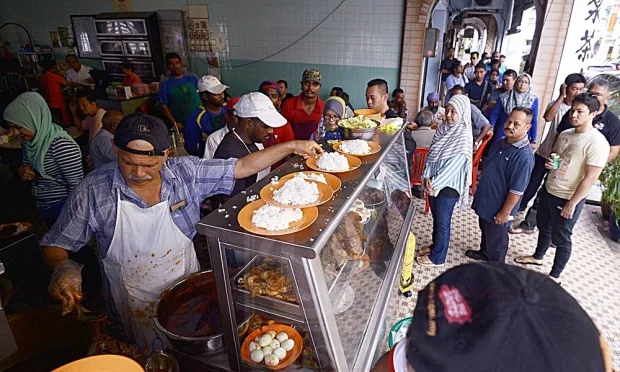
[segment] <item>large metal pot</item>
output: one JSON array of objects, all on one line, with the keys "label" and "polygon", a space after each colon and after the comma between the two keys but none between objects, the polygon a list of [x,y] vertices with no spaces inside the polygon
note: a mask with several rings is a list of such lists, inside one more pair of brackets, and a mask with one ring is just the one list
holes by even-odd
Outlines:
[{"label": "large metal pot", "polygon": [[357,139],[369,141],[373,139],[375,133],[378,126],[372,127],[374,128],[356,129],[340,127],[343,129],[344,139],[349,140],[353,140]]},{"label": "large metal pot", "polygon": [[[177,283],[162,293],[155,305],[155,314],[154,321],[156,328],[166,335],[170,343],[177,350],[194,355],[207,355],[216,353],[224,349],[223,335],[216,288],[213,271],[209,270],[195,273]],[[167,328],[172,315],[184,310],[188,303],[196,305],[195,301],[198,297],[202,297],[197,304],[211,315],[208,319],[220,319],[219,325],[214,325],[212,333],[195,336],[185,336]],[[248,318],[240,314],[236,314],[241,323],[240,328],[245,328]]]}]

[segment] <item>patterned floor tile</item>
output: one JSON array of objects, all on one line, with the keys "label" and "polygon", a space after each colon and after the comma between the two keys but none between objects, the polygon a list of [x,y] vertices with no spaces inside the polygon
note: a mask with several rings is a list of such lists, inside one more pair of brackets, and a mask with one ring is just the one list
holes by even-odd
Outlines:
[{"label": "patterned floor tile", "polygon": [[[615,369],[620,367],[620,273],[620,255],[612,251],[597,228],[597,224],[601,224],[603,220],[594,213],[598,208],[586,206],[573,232],[573,248],[571,258],[561,277],[563,287],[576,298],[590,316],[606,338],[612,351]],[[468,249],[478,249],[480,234],[477,217],[473,211],[469,209],[464,211],[456,211],[453,216],[451,240],[445,266],[441,268],[414,267],[415,291],[423,289],[428,283],[447,269],[470,261],[463,253]],[[415,308],[416,294],[410,298],[403,297],[396,286],[391,297],[386,322],[388,331],[398,320],[412,315]],[[412,230],[416,236],[418,247],[426,246],[431,243],[432,216],[423,214],[424,204],[422,200],[414,199],[419,211],[414,220]],[[532,254],[536,246],[537,234],[510,236],[510,246],[505,262],[512,264],[515,257],[519,255]],[[543,266],[530,268],[545,274],[550,272],[555,252],[551,248],[545,257]],[[381,346],[385,350],[389,349],[385,339]],[[517,221],[524,217],[518,214]]]}]

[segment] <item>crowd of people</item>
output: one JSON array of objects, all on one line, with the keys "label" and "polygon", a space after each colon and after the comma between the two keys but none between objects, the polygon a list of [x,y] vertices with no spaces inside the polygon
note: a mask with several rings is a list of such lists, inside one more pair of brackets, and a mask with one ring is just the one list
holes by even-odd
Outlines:
[{"label": "crowd of people", "polygon": [[[317,143],[345,138],[337,121],[354,115],[348,93],[340,87],[334,87],[325,101],[319,98],[324,82],[318,69],[304,70],[300,82],[300,95],[290,95],[287,81],[264,80],[254,92],[231,98],[227,93],[229,87],[210,74],[200,77],[185,71],[179,55],[172,53],[165,56],[169,74],[159,85],[158,99],[161,115],[157,117],[140,112],[128,114],[100,107],[90,87],[89,68],[72,55],[67,57],[71,72],[64,79],[54,66],[46,66],[41,94],[29,91],[18,95],[3,112],[10,135],[21,138],[23,157],[18,173],[22,180],[30,182],[38,208],[50,230],[41,241],[44,262],[52,271],[49,293],[62,302],[64,314],[73,310],[76,303],[98,297],[101,289],[104,295],[102,303],[118,333],[128,340],[151,339],[152,330],[137,319],[135,313],[144,309],[177,279],[199,269],[192,241],[205,204],[215,209],[259,180],[292,155],[314,156],[324,151]],[[378,111],[388,119],[409,116],[402,89],[389,92],[386,80],[374,79],[368,83],[366,92],[367,107]],[[182,146],[189,156],[176,155],[171,132],[183,132]],[[151,261],[158,256],[156,268],[145,279],[140,265]],[[133,84],[136,77],[130,63],[122,66],[126,76],[124,84]],[[78,88],[74,97],[64,100],[63,87]],[[97,255],[86,245],[93,234],[97,240]],[[412,156],[416,146],[409,134],[406,151]],[[66,131],[73,127],[78,137],[77,141]]]},{"label": "crowd of people", "polygon": [[[444,266],[449,247],[452,215],[456,205],[461,209],[469,208],[468,199],[471,190],[475,190],[471,206],[479,218],[481,237],[480,250],[466,250],[465,255],[471,259],[504,263],[509,246],[509,234],[533,234],[538,227],[538,244],[532,256],[516,257],[515,262],[524,265],[542,265],[542,259],[551,245],[556,247],[554,264],[549,276],[557,282],[569,259],[572,248],[571,235],[587,196],[606,164],[616,157],[620,149],[620,121],[606,106],[610,93],[610,83],[598,77],[587,84],[584,76],[578,73],[568,74],[557,98],[547,106],[543,116],[547,124],[547,133],[538,147],[539,99],[531,92],[532,77],[525,73],[519,75],[503,65],[503,56],[496,52],[488,63],[478,60],[478,52],[470,53],[471,61],[464,70],[451,48],[442,63],[441,71],[447,104],[442,108],[440,93],[432,92],[427,97],[428,105],[420,110],[415,120],[416,129],[412,133],[419,149],[427,148],[428,153],[421,179],[433,217],[432,244],[421,250],[416,262],[425,266]],[[512,225],[517,212],[524,211],[535,196],[535,200],[522,221]],[[472,165],[472,157],[480,149],[482,162]],[[472,169],[483,169],[480,179],[472,179]],[[488,134],[490,140],[484,150],[478,148]],[[499,78],[496,85],[493,73]]]},{"label": "crowd of people", "polygon": [[[127,115],[102,109],[89,89],[81,89],[73,102],[64,101],[63,87],[83,88],[92,83],[88,68],[75,55],[66,56],[70,69],[65,79],[58,74],[54,65],[45,62],[41,93],[25,92],[16,97],[3,112],[11,132],[22,140],[23,161],[17,172],[22,180],[32,182],[32,194],[50,231],[41,241],[44,262],[52,271],[49,293],[62,302],[63,313],[71,312],[82,299],[82,279],[102,277],[104,305],[118,332],[130,340],[151,339],[153,330],[134,314],[145,309],[174,281],[199,269],[192,242],[205,200],[215,209],[262,178],[293,154],[312,157],[324,151],[317,143],[345,138],[337,121],[355,114],[347,92],[341,87],[333,87],[325,101],[319,97],[324,84],[320,70],[307,68],[301,76],[299,95],[292,95],[286,80],[264,80],[255,92],[230,98],[227,85],[211,74],[200,77],[185,71],[180,55],[171,53],[164,57],[170,74],[160,82],[158,96],[161,118],[139,112]],[[465,251],[467,258],[504,264],[511,234],[532,234],[538,227],[538,244],[532,255],[516,257],[515,262],[522,265],[539,265],[552,243],[557,249],[549,277],[557,282],[571,255],[571,234],[589,192],[606,164],[620,152],[620,120],[605,106],[611,90],[608,81],[598,78],[587,84],[581,73],[568,75],[557,99],[549,104],[543,115],[549,131],[538,147],[539,98],[532,93],[532,76],[506,68],[503,55],[495,51],[488,62],[473,51],[470,62],[463,66],[451,47],[441,65],[441,89],[426,96],[427,104],[411,119],[402,88],[389,91],[387,81],[375,78],[366,84],[366,106],[389,118],[400,118],[413,123],[404,133],[407,162],[412,161],[417,148],[427,152],[421,179],[433,218],[432,245],[423,248],[415,261],[423,267],[443,267],[450,246],[451,220],[455,208],[474,208],[481,232],[480,249]],[[182,131],[184,149],[190,156],[174,157],[170,131]],[[515,276],[542,283],[536,275],[501,266],[496,276]],[[413,349],[397,351],[402,364],[416,359],[424,346],[418,343]],[[85,151],[62,126],[73,126],[89,142]],[[84,257],[84,248],[93,234],[98,242],[98,257]],[[139,79],[130,64],[124,64],[125,84],[135,84]],[[162,258],[145,278],[142,265],[157,256]],[[534,202],[522,222],[513,224],[518,211],[525,211],[533,198]],[[478,150],[483,156],[480,165],[473,162]],[[483,170],[479,181],[473,175],[479,167]],[[473,184],[478,186],[470,196]]]}]

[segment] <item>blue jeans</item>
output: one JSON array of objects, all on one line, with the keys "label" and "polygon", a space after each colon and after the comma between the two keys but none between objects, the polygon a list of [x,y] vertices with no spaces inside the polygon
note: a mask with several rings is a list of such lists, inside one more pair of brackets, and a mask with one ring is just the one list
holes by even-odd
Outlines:
[{"label": "blue jeans", "polygon": [[553,266],[549,276],[558,278],[569,260],[572,249],[572,231],[579,217],[584,204],[585,204],[585,198],[578,203],[571,219],[566,219],[561,216],[561,210],[568,201],[554,196],[548,193],[544,187],[539,191],[540,203],[537,215],[537,226],[539,230],[538,242],[534,256],[537,259],[543,259],[552,241],[557,246]]},{"label": "blue jeans", "polygon": [[430,208],[433,216],[433,226],[431,252],[429,259],[435,264],[444,264],[449,246],[451,231],[451,219],[454,208],[459,199],[460,198],[447,197],[439,196],[435,197],[431,196],[429,199]]}]

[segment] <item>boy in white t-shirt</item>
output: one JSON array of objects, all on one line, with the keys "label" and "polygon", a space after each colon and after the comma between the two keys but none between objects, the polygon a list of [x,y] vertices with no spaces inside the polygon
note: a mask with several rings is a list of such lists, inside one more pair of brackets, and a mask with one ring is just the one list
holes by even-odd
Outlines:
[{"label": "boy in white t-shirt", "polygon": [[597,180],[607,161],[610,150],[610,145],[602,134],[594,128],[592,122],[601,105],[595,96],[587,94],[580,94],[573,99],[570,117],[573,128],[560,133],[553,148],[553,152],[559,155],[560,159],[559,168],[555,168],[551,157],[546,164],[546,168],[550,170],[545,185],[540,194],[540,204],[537,216],[537,225],[539,232],[537,248],[533,256],[523,256],[515,258],[515,262],[522,264],[542,265],[542,260],[552,242],[557,246],[556,253],[550,277],[559,283],[559,277],[570,257],[572,246],[571,236],[573,228],[578,219],[588,193]]}]

